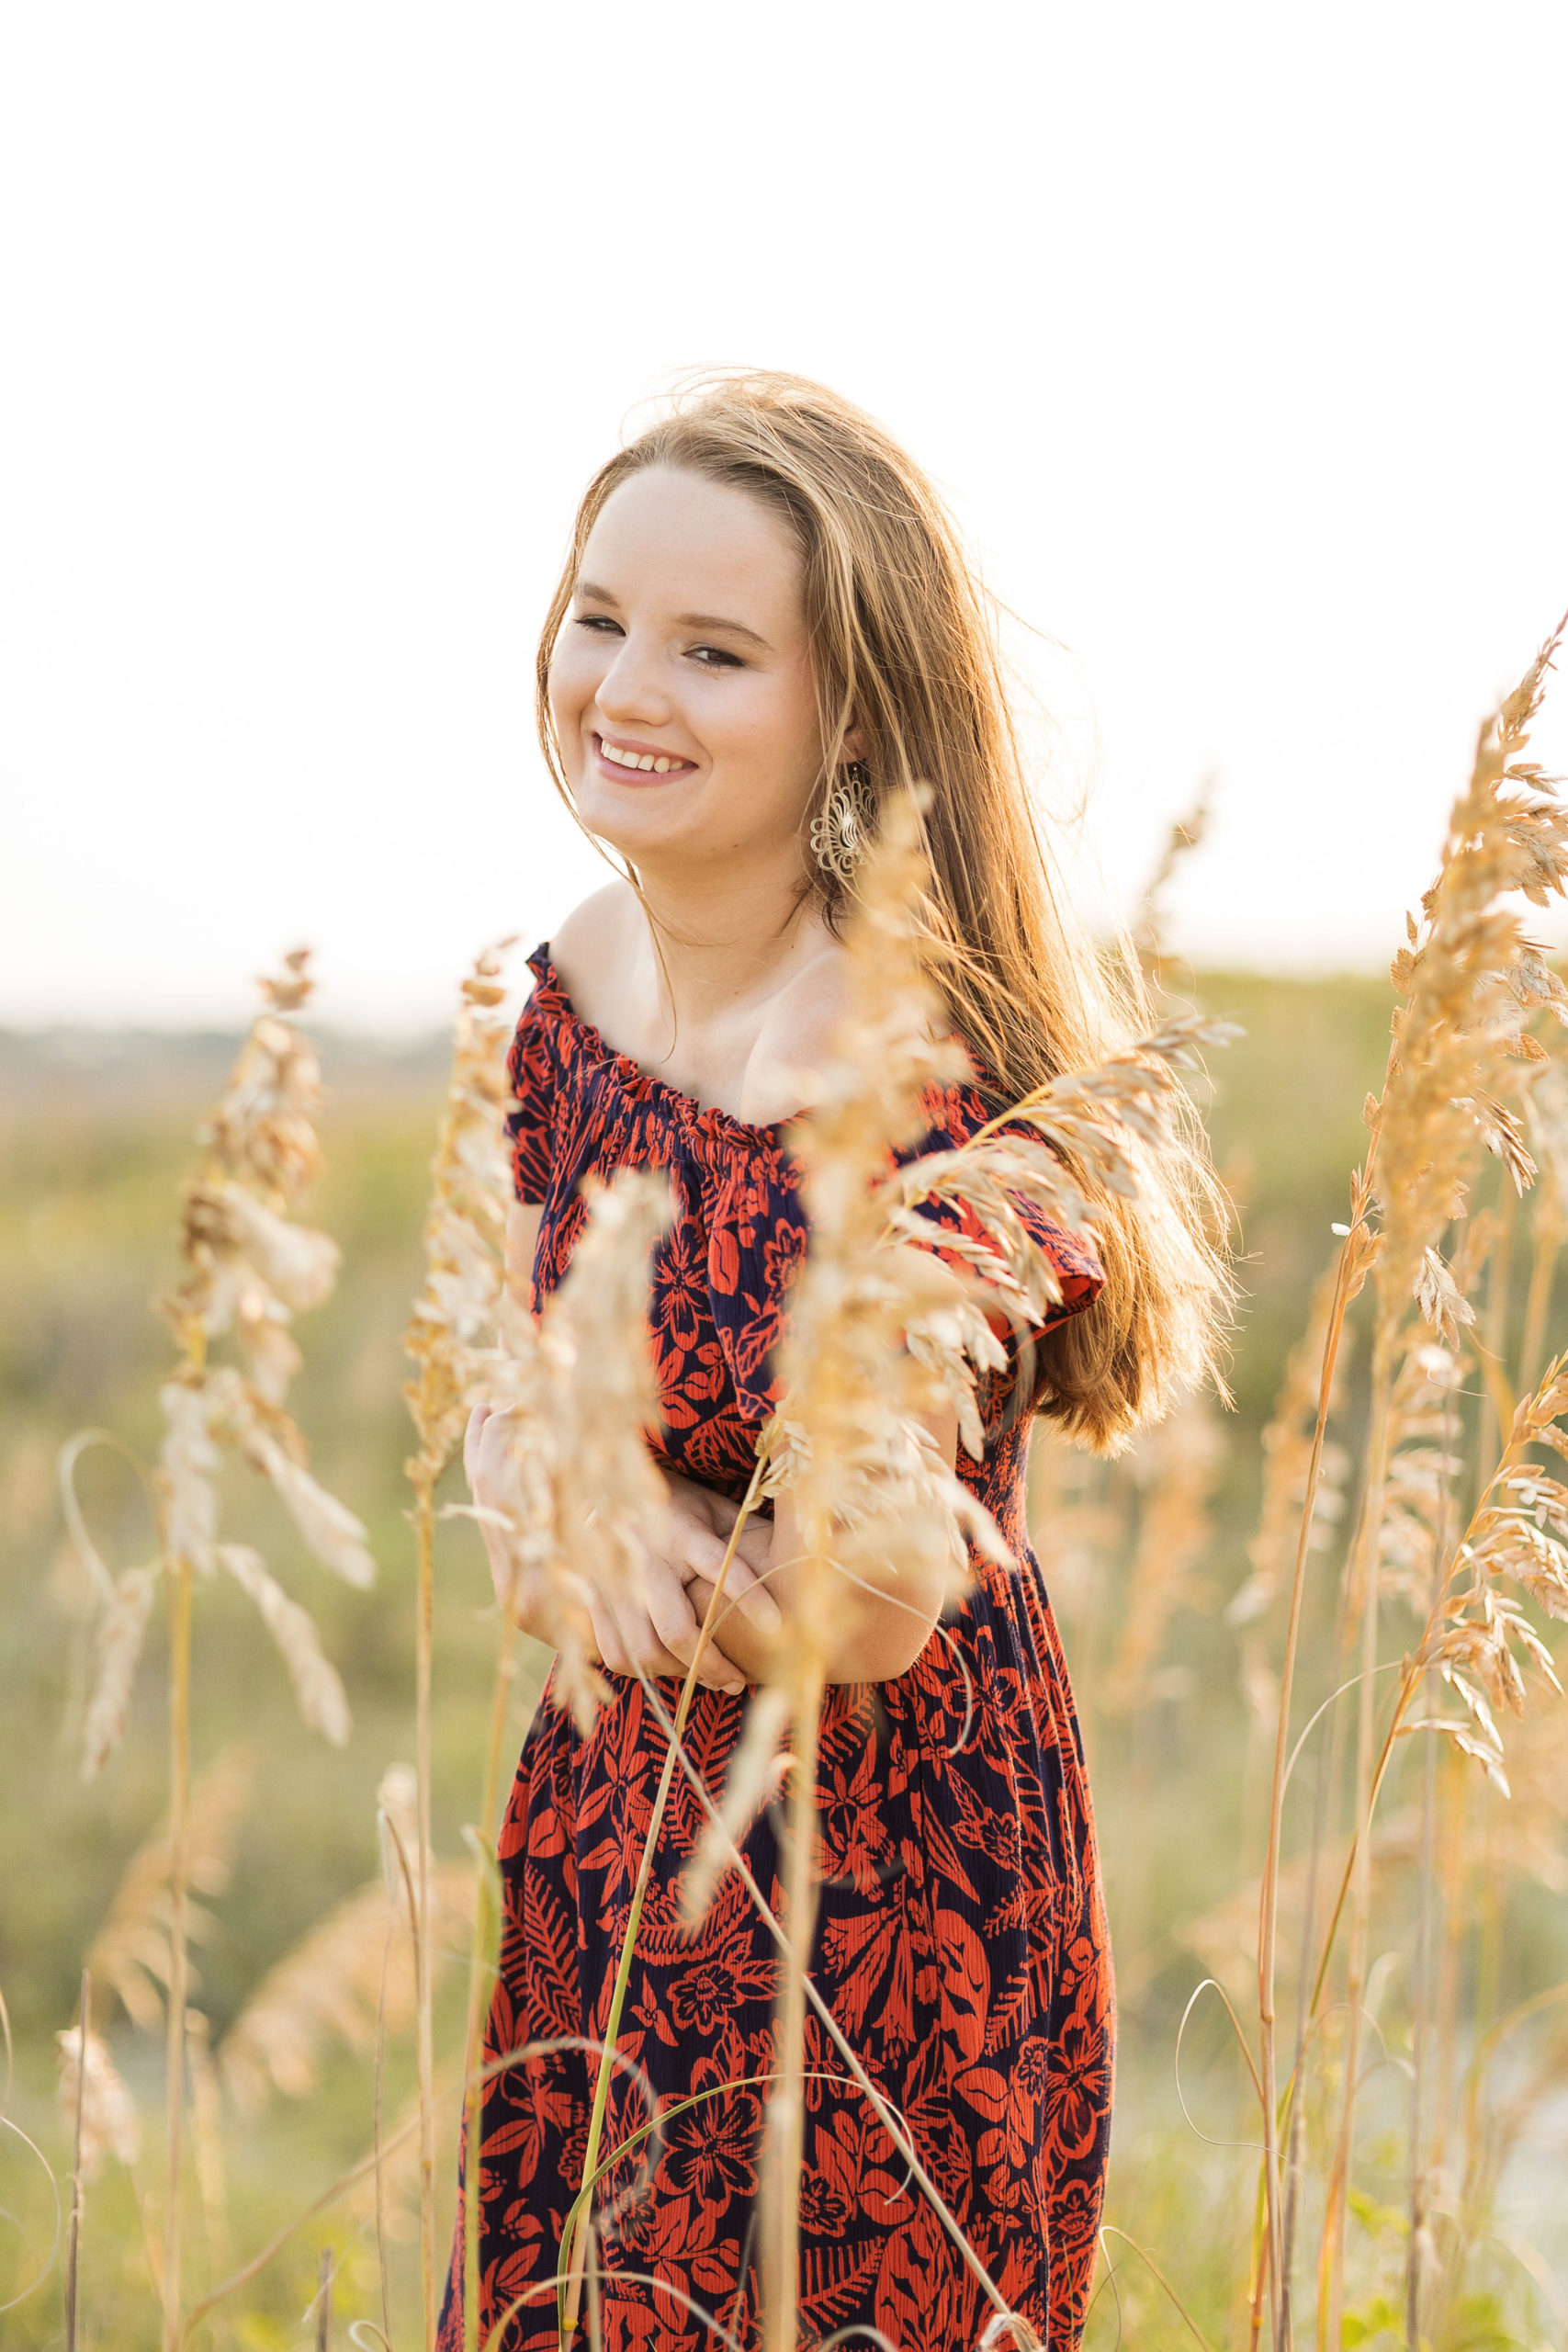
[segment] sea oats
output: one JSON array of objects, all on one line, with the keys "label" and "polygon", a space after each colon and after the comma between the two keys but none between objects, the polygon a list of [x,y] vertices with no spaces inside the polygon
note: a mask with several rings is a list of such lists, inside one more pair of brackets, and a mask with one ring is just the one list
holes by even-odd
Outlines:
[{"label": "sea oats", "polygon": [[[85,1960],[95,1991],[112,1990],[134,2024],[146,2032],[156,2032],[164,2019],[164,1990],[168,1982],[171,1853],[166,1822],[135,1851],[123,1871],[114,1897],[88,1949]],[[207,1895],[221,1895],[229,1883],[238,1827],[250,1796],[253,1776],[247,1753],[238,1748],[227,1751],[197,1777],[190,1792],[186,1826],[185,1877],[187,1885]],[[200,1905],[189,1904],[186,1929],[199,1938],[213,1923]]]},{"label": "sea oats", "polygon": [[543,1341],[554,1375],[560,1553],[612,1606],[642,1601],[647,1553],[662,1540],[668,1514],[667,1492],[645,1441],[659,1418],[652,1360],[647,1331],[650,1251],[671,1218],[669,1181],[660,1173],[631,1171],[608,1185],[585,1182],[581,1189],[590,1215],[567,1276],[552,1297],[544,1322]]},{"label": "sea oats", "polygon": [[[417,1451],[404,1465],[412,1486],[416,1558],[415,1685],[418,1827],[413,1852],[417,1912],[417,2062],[420,2096],[421,2261],[423,2334],[428,2345],[435,2335],[434,2059],[432,1972],[431,1728],[436,1484],[460,1445],[472,1405],[488,1400],[483,1382],[497,1343],[496,1319],[503,1290],[504,1236],[512,1193],[505,1134],[507,1104],[505,990],[500,978],[509,941],[480,955],[462,984],[450,1075],[433,1167],[433,1192],[423,1230],[424,1280],[411,1313],[402,1344],[415,1369],[403,1392],[416,1434]],[[510,1631],[502,1634],[497,1668],[497,1690],[504,1688],[512,1648]],[[469,1984],[476,1982],[480,1959],[476,1944]]]},{"label": "sea oats", "polygon": [[434,1481],[460,1444],[469,1408],[482,1395],[473,1385],[474,1357],[495,1345],[495,1321],[503,1284],[502,1251],[507,1211],[513,1196],[504,1125],[510,1097],[504,1060],[511,1027],[500,977],[510,941],[479,955],[461,988],[449,1082],[433,1168],[433,1191],[424,1229],[425,1283],[413,1306],[403,1344],[417,1371],[404,1392],[418,1433],[423,1476]]},{"label": "sea oats", "polygon": [[[218,2047],[217,2063],[222,2080],[243,2112],[254,2116],[274,2094],[304,2098],[317,2086],[325,2052],[334,2043],[363,2053],[373,2046],[383,1996],[385,2027],[394,2032],[406,2030],[415,2012],[415,1978],[404,1898],[378,1877],[348,1895],[314,1925],[265,1973]],[[467,1863],[437,1863],[431,1874],[431,1928],[435,1950],[447,1936],[455,1946],[466,1932],[472,1915],[473,1874]]]},{"label": "sea oats", "polygon": [[1394,1018],[1394,1055],[1377,1115],[1377,1185],[1385,1242],[1378,1280],[1393,1313],[1423,1283],[1422,1311],[1430,1317],[1449,1305],[1429,1262],[1447,1224],[1459,1212],[1479,1148],[1503,1157],[1521,1190],[1534,1172],[1514,1114],[1503,1100],[1529,1017],[1541,1002],[1559,1006],[1562,996],[1506,899],[1517,892],[1538,905],[1562,893],[1568,877],[1568,816],[1537,767],[1520,759],[1559,639],[1543,648],[1517,692],[1482,730],[1469,786],[1453,808],[1438,878],[1426,895],[1415,946],[1398,951],[1392,971],[1403,1004]]},{"label": "sea oats", "polygon": [[210,1427],[223,1435],[271,1485],[313,1556],[349,1584],[363,1589],[375,1583],[376,1568],[362,1521],[314,1479],[300,1458],[304,1443],[293,1421],[277,1408],[270,1406],[230,1366],[209,1374],[205,1385]]},{"label": "sea oats", "polygon": [[125,1734],[134,1680],[156,1591],[157,1570],[141,1567],[128,1571],[118,1579],[112,1600],[100,1615],[96,1631],[96,1673],[84,1728],[83,1779],[92,1781]]},{"label": "sea oats", "polygon": [[319,1633],[308,1611],[290,1599],[267,1571],[258,1555],[247,1546],[220,1544],[217,1555],[223,1568],[254,1602],[287,1666],[304,1722],[339,1747],[347,1744],[351,1726],[350,1710],[340,1677],[321,1649]]},{"label": "sea oats", "polygon": [[[107,2044],[96,2033],[77,2026],[57,2032],[60,2070],[58,2091],[61,2108],[66,2116],[73,2119],[81,2098],[81,2158],[83,2177],[90,2181],[97,2176],[107,2154],[128,2168],[137,2163],[140,2154],[140,2124],[133,2098],[114,2064]],[[81,2064],[85,2039],[85,2072]]]},{"label": "sea oats", "polygon": [[159,1392],[165,1425],[160,1457],[164,1499],[164,1541],[168,1555],[210,1577],[219,1518],[219,1498],[215,1482],[220,1460],[211,1431],[216,1405],[209,1385],[198,1373],[165,1383]]},{"label": "sea oats", "polygon": [[1224,1439],[1208,1399],[1191,1397],[1140,1442],[1131,1467],[1141,1492],[1139,1533],[1131,1569],[1120,1639],[1106,1682],[1106,1704],[1112,1713],[1124,1713],[1147,1702],[1150,1682],[1171,1617],[1178,1609],[1197,1600],[1201,1589],[1196,1576],[1213,1536],[1211,1498],[1224,1456]]},{"label": "sea oats", "polygon": [[305,1311],[321,1305],[332,1293],[341,1263],[341,1251],[326,1234],[300,1227],[274,1213],[262,1199],[231,1178],[218,1177],[192,1185],[186,1200],[187,1230],[195,1245],[218,1256],[224,1252],[244,1262],[289,1310]]}]

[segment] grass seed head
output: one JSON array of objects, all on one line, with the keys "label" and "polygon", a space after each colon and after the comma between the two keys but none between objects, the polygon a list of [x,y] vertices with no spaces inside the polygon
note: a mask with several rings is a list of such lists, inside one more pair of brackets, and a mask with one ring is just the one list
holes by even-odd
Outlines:
[{"label": "grass seed head", "polygon": [[[135,1851],[124,1871],[115,1894],[85,1957],[94,1989],[110,1987],[138,2028],[156,2032],[164,2019],[162,1987],[167,1984],[170,1855],[166,1822]],[[198,1894],[220,1895],[229,1884],[237,1829],[250,1797],[253,1776],[249,1757],[242,1747],[227,1750],[193,1784],[187,1815],[186,1862],[188,1885]],[[199,1939],[210,1924],[210,1917],[200,1904],[187,1903],[191,1933]]]},{"label": "grass seed head", "polygon": [[483,1393],[471,1385],[475,1365],[495,1343],[495,1326],[502,1294],[505,1223],[513,1193],[504,1124],[511,1099],[505,1067],[510,1028],[499,978],[511,940],[482,953],[462,985],[446,1101],[433,1166],[433,1191],[424,1230],[425,1281],[410,1317],[403,1345],[416,1370],[404,1392],[419,1441],[418,1475],[431,1485],[460,1445],[470,1406]]},{"label": "grass seed head", "polygon": [[96,1673],[85,1721],[82,1778],[92,1781],[124,1736],[128,1722],[132,1690],[156,1589],[157,1569],[145,1567],[128,1570],[116,1584],[114,1598],[99,1617],[96,1634]]},{"label": "grass seed head", "polygon": [[83,2178],[90,2182],[98,2176],[107,2154],[129,2168],[138,2163],[141,2143],[140,2124],[134,2100],[115,2065],[107,2043],[96,2033],[77,2026],[56,2033],[60,2067],[58,2091],[62,2110],[73,2126],[79,2097],[81,2107],[81,2159]]},{"label": "grass seed head", "polygon": [[321,1649],[319,1632],[308,1611],[286,1594],[254,1550],[243,1545],[220,1544],[217,1555],[222,1566],[256,1606],[287,1666],[304,1723],[336,1747],[346,1746],[351,1727],[350,1711],[340,1676]]}]

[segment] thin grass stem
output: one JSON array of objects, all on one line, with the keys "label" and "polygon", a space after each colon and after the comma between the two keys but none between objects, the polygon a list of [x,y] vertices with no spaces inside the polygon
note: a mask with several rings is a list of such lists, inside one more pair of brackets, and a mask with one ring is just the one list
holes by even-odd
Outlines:
[{"label": "thin grass stem", "polygon": [[1369,1197],[1367,1170],[1358,1182],[1357,1219],[1341,1248],[1320,1372],[1318,1403],[1297,1541],[1283,1659],[1259,1917],[1258,1964],[1261,2078],[1260,2092],[1265,2134],[1264,2165],[1267,2228],[1274,2285],[1273,2332],[1277,2352],[1290,2352],[1291,2326],[1284,2293],[1283,2232],[1277,2114],[1278,2098],[1275,1989],[1278,1934],[1278,1892],[1293,1680],[1298,1656],[1310,1544],[1339,1345],[1350,1295],[1353,1253]]},{"label": "thin grass stem", "polygon": [[[908,2126],[878,2089],[808,1974],[803,1976],[806,1999],[887,2134],[910,2175],[928,2199],[940,2222],[996,2313],[1010,2318],[1010,2308],[968,2240],[919,2158]],[[761,1920],[787,1964],[794,1961],[793,1945],[766,1900],[735,1839],[728,1833],[701,1776],[680,1744],[677,1750],[682,1770],[697,1800],[722,1839],[729,1859]],[[657,1717],[669,1728],[669,1720],[654,1693],[649,1700]]]},{"label": "thin grass stem", "polygon": [[415,1464],[416,1632],[417,1921],[415,1939],[416,2052],[420,2125],[420,2230],[423,2338],[426,2352],[434,2352],[436,2314],[435,2264],[434,2063],[434,1998],[431,1962],[430,1866],[432,1849],[432,1681],[434,1598],[434,1477],[423,1459]]},{"label": "thin grass stem", "polygon": [[[501,1924],[494,1898],[496,1811],[502,1748],[513,1687],[518,1628],[509,1611],[503,1611],[492,1690],[479,1826],[474,1929],[470,1951],[465,2042],[465,2078],[468,2083],[462,2129],[464,2150],[477,2149],[482,2124],[482,2096],[475,2072],[483,2029],[486,1988],[493,1975]],[[477,2311],[479,2279],[479,2213],[477,2195],[464,2197],[464,2325],[466,2352],[477,2343]]]},{"label": "thin grass stem", "polygon": [[72,2194],[67,2236],[65,2273],[65,2352],[76,2352],[79,2256],[83,2211],[82,2152],[87,2039],[90,2024],[90,1974],[85,1968],[81,1979],[78,2018],[77,2074],[74,2103]]},{"label": "thin grass stem", "polygon": [[[766,1450],[761,1450],[718,1567],[692,1660],[683,1683],[672,1728],[667,1725],[668,1746],[623,1938],[607,2017],[584,2154],[582,2178],[586,2182],[595,2170],[621,2018],[634,1959],[636,1939],[684,1728],[697,1685],[697,1675],[745,1522],[757,1504],[766,1463]],[[581,2273],[588,2211],[585,2204],[563,2266],[567,2282],[561,2315],[563,2340],[576,2324],[581,2304]]]},{"label": "thin grass stem", "polygon": [[1340,2340],[1346,2225],[1357,2098],[1359,2035],[1371,1926],[1371,1818],[1382,1776],[1375,1756],[1375,1671],[1379,1626],[1379,1544],[1382,1523],[1392,1407],[1394,1335],[1385,1311],[1374,1343],[1368,1475],[1358,1539],[1351,1555],[1350,1579],[1359,1600],[1361,1677],[1358,1713],[1354,1817],[1357,1826],[1350,1863],[1351,1926],[1347,1962],[1345,2074],[1340,2124],[1329,2180],[1320,2264],[1318,2333],[1320,2352],[1337,2346]]},{"label": "thin grass stem", "polygon": [[190,1782],[191,1569],[187,1560],[170,1560],[166,1576],[170,1665],[169,1713],[170,1813],[169,1839],[169,1965],[166,1996],[165,2091],[166,2104],[165,2178],[162,2257],[162,2337],[164,2352],[175,2352],[181,2337],[181,2186],[186,2065],[186,2014],[188,1981],[187,1851]]},{"label": "thin grass stem", "polygon": [[1524,1321],[1519,1370],[1521,1392],[1529,1395],[1534,1389],[1544,1355],[1546,1329],[1556,1267],[1562,1233],[1554,1213],[1550,1220],[1539,1218]]}]

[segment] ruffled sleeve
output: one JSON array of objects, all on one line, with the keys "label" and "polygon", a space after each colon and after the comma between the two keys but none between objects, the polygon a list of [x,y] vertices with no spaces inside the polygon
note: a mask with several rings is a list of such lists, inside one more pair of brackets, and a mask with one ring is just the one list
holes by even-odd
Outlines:
[{"label": "ruffled sleeve", "polygon": [[[987,1316],[1007,1358],[1006,1369],[993,1375],[986,1418],[988,1424],[1038,1409],[1049,1390],[1049,1366],[1041,1357],[1040,1340],[1092,1306],[1106,1283],[1105,1270],[1089,1238],[1055,1224],[1028,1194],[1010,1189],[1007,1198],[1019,1221],[1052,1264],[1061,1299],[1041,1325],[1027,1325],[999,1305]],[[984,1096],[975,1088],[956,1087],[933,1091],[928,1105],[931,1129],[908,1159],[961,1148],[991,1115]],[[968,1205],[935,1200],[921,1204],[919,1214],[934,1227],[931,1246],[942,1255],[942,1232],[961,1233],[973,1241],[992,1240],[978,1215]],[[949,1260],[955,1269],[985,1283],[985,1270],[954,1252]],[[1021,1126],[1018,1132],[1038,1141],[1033,1130]]]},{"label": "ruffled sleeve", "polygon": [[545,950],[540,948],[529,960],[536,983],[523,1009],[508,1056],[507,1069],[514,1101],[505,1122],[516,1196],[525,1204],[540,1205],[547,1201],[554,1159],[554,1120],[559,1082],[552,1019],[545,999],[548,987]]}]

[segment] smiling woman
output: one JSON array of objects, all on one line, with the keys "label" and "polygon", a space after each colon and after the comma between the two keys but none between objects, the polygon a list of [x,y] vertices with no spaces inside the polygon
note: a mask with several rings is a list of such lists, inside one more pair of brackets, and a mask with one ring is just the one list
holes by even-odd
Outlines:
[{"label": "smiling woman", "polygon": [[[985,608],[931,486],[873,423],[821,388],[784,377],[713,384],[613,459],[590,487],[539,650],[540,729],[558,784],[583,826],[625,868],[531,958],[536,980],[513,1046],[514,1175],[508,1279],[536,1311],[561,1281],[584,1227],[581,1180],[637,1167],[668,1172],[675,1216],[652,1259],[649,1319],[670,1521],[637,1611],[592,1596],[593,1628],[614,1695],[585,1736],[547,1689],[521,1759],[500,1849],[506,1918],[486,2052],[495,2064],[464,2184],[479,2198],[480,2310],[464,2314],[461,2216],[441,2341],[459,2352],[467,2318],[499,2352],[555,2352],[555,2283],[588,2137],[591,2049],[603,2040],[664,1747],[643,1683],[700,1666],[686,1745],[716,1789],[796,1600],[801,1549],[789,1493],[743,1529],[721,1640],[700,1651],[705,1604],[780,1390],[772,1364],[810,1237],[786,1122],[813,1101],[848,999],[840,921],[856,894],[856,848],[885,798],[922,780],[928,879],[917,944],[970,1076],[924,1091],[922,1152],[957,1148],[1042,1080],[1114,1051],[1142,1008],[1119,1000],[1053,888],[1020,771]],[[1021,1566],[1011,1577],[971,1549],[972,1590],[938,1635],[939,1590],[910,1575],[820,1633],[827,1674],[817,1807],[822,1879],[812,1976],[998,2289],[1051,2352],[1078,2344],[1107,2158],[1111,2057],[1111,1977],[1087,1785],[1066,1665],[1022,1520],[1028,1420],[1042,1410],[1092,1444],[1113,1445],[1211,1363],[1224,1278],[1204,1237],[1201,1154],[1181,1147],[1151,1166],[1138,1204],[1098,1193],[1094,1233],[1066,1233],[1019,1203],[1060,1302],[1031,1356],[1010,1346],[985,1399],[983,1452],[958,1457],[953,1408],[931,1415],[931,1443],[996,1520]],[[612,2168],[595,2213],[607,2352],[758,2343],[757,2153],[763,2097],[776,2065],[774,1947],[733,1879],[694,1932],[680,1927],[680,1885],[703,1825],[677,1781],[632,1949],[604,2145],[637,2135],[649,2096],[671,2120],[642,2180]],[[826,2042],[816,2049],[799,2187],[799,2309],[806,2345],[858,2332],[912,2352],[955,2352],[986,2325],[972,2275]],[[503,1421],[480,1408],[468,1431],[468,1476],[481,1505],[499,1498]],[[765,1813],[743,1840],[757,1883],[780,1904],[774,1830]],[[487,1527],[499,1595],[511,1592],[507,1550]]]},{"label": "smiling woman", "polygon": [[[812,1049],[839,1005],[832,980],[839,950],[818,908],[801,900],[801,840],[823,773],[822,727],[805,610],[802,551],[785,520],[748,493],[683,468],[660,466],[634,472],[609,495],[591,528],[569,612],[552,650],[547,687],[550,725],[579,820],[620,853],[640,888],[614,887],[562,927],[554,956],[578,1010],[640,1062],[698,1098],[755,1122],[788,1114],[809,1094]],[[641,919],[650,892],[660,911],[652,926]],[[673,956],[684,986],[668,987]]]}]

